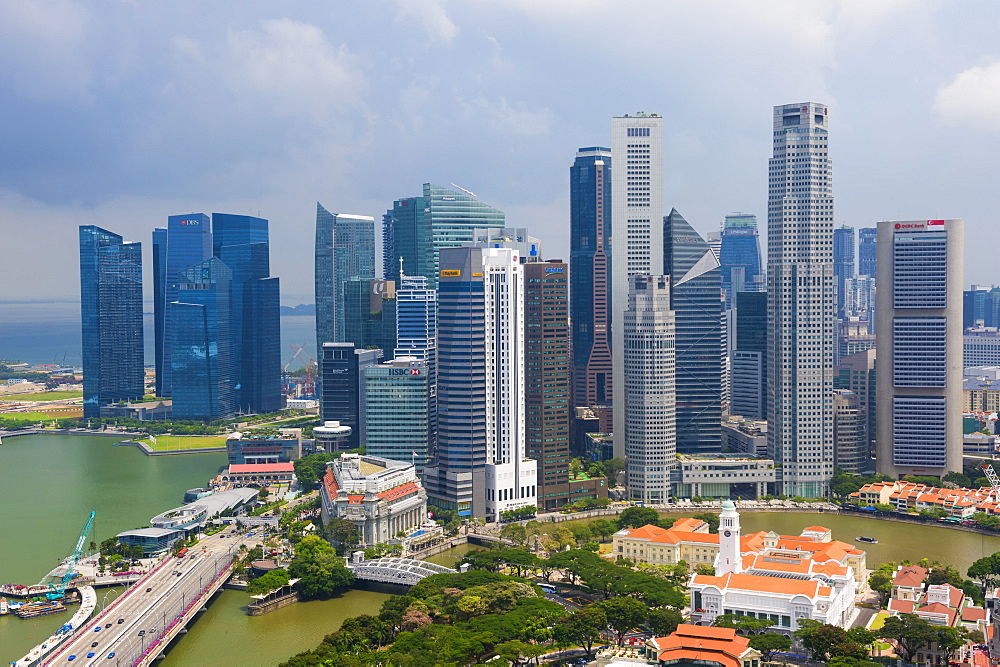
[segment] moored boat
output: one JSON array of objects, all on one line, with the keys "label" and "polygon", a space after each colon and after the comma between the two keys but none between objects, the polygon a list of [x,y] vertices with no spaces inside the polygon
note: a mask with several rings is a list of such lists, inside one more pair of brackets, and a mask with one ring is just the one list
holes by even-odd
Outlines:
[{"label": "moored boat", "polygon": [[859,536],[854,539],[860,542],[873,544],[877,544],[879,542],[876,538],[865,536]]}]

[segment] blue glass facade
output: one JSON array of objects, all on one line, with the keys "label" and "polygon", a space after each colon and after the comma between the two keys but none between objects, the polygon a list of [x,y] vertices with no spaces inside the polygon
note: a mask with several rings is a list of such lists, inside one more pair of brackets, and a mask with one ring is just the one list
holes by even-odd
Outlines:
[{"label": "blue glass facade", "polygon": [[176,419],[217,419],[229,417],[235,413],[236,376],[233,357],[232,318],[230,295],[232,272],[219,258],[211,258],[182,272],[177,288],[177,299],[168,304],[167,314],[173,399],[172,416]]},{"label": "blue glass facade", "polygon": [[847,303],[845,288],[845,280],[855,278],[855,228],[845,225],[834,230],[833,237],[833,263],[836,307],[838,317],[844,317],[844,310]]},{"label": "blue glass facade", "polygon": [[876,268],[877,250],[876,246],[877,238],[877,228],[860,228],[858,231],[858,262],[857,266],[858,274],[876,278]]},{"label": "blue glass facade", "polygon": [[233,342],[235,403],[239,412],[264,413],[275,411],[281,408],[280,378],[281,370],[280,353],[279,278],[269,276],[268,220],[249,216],[212,213],[213,245],[217,257],[222,260],[231,271],[231,329]]},{"label": "blue glass facade", "polygon": [[422,196],[395,200],[393,209],[382,219],[393,227],[382,236],[392,238],[391,247],[392,256],[384,255],[386,279],[398,280],[400,256],[404,261],[404,271],[409,274],[427,277],[432,288],[437,286],[439,254],[441,249],[459,247],[473,241],[473,230],[480,228],[504,228],[505,217],[503,212],[482,202],[470,193],[424,183]]},{"label": "blue glass facade", "polygon": [[[171,352],[172,346],[167,313],[168,304],[176,300],[183,271],[192,266],[200,264],[212,257],[212,238],[209,215],[192,213],[184,215],[169,216],[166,231],[166,248],[162,253],[164,260],[162,270],[154,274],[154,280],[162,280],[163,300],[154,302],[154,312],[158,310],[165,315],[158,317],[154,314],[154,321],[164,328],[157,332],[156,338],[161,341],[160,355],[157,364],[157,396],[162,397],[172,397],[172,369]],[[154,244],[162,244],[164,233],[160,230],[154,230]],[[154,251],[154,257],[161,253]]]},{"label": "blue glass facade", "polygon": [[356,448],[366,443],[366,420],[364,373],[366,368],[380,363],[382,356],[382,350],[359,350],[351,343],[341,343],[325,342],[321,348],[320,369],[321,382],[320,405],[320,416],[323,421],[339,421],[342,425],[351,427],[350,448]]},{"label": "blue glass facade", "polygon": [[611,152],[609,148],[589,147],[579,149],[570,171],[570,313],[573,365],[573,406],[605,407],[604,413],[610,414],[612,399],[612,360],[609,340],[610,310],[611,305],[608,283],[611,268],[610,247],[611,223]]},{"label": "blue glass facade", "polygon": [[166,255],[168,232],[167,228],[154,228],[152,236],[153,292],[154,314],[154,351],[156,390],[158,396],[164,374],[163,369],[163,359],[166,307],[165,292],[166,284]]},{"label": "blue glass facade", "polygon": [[738,213],[726,216],[721,236],[720,257],[721,285],[726,298],[726,308],[733,308],[733,294],[743,291],[763,291],[763,275],[756,215]]},{"label": "blue glass facade", "polygon": [[81,226],[79,230],[84,402],[84,418],[100,418],[100,406],[115,402],[141,399],[144,395],[142,260],[140,243],[124,243],[121,236],[95,226]]},{"label": "blue glass facade", "polygon": [[671,278],[670,301],[675,317],[675,333],[676,451],[682,454],[718,454],[721,450],[722,354],[722,300],[719,261],[707,243],[674,208],[664,219],[664,270]]},{"label": "blue glass facade", "polygon": [[324,342],[347,342],[344,306],[344,282],[351,280],[375,280],[375,244],[374,219],[370,217],[332,213],[317,202],[315,249],[315,286],[317,350],[321,350]]}]

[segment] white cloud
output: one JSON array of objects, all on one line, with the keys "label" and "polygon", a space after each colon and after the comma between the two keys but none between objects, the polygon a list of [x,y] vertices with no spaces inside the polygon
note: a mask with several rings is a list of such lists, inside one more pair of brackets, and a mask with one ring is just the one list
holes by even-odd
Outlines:
[{"label": "white cloud", "polygon": [[230,31],[227,40],[228,60],[226,64],[234,91],[242,90],[262,103],[271,105],[280,112],[291,114],[306,112],[319,117],[333,109],[357,101],[364,82],[362,75],[346,46],[334,47],[317,26],[288,19],[264,20],[260,31]]},{"label": "white cloud", "polygon": [[444,6],[443,0],[396,0],[397,10],[396,22],[404,22],[415,21],[424,29],[431,40],[450,44],[459,32],[458,26],[451,20]]},{"label": "white cloud", "polygon": [[952,124],[973,123],[977,126],[996,130],[1000,129],[1000,62],[995,61],[985,65],[972,67],[962,72],[949,84],[939,89],[935,97],[934,110],[945,121]]}]

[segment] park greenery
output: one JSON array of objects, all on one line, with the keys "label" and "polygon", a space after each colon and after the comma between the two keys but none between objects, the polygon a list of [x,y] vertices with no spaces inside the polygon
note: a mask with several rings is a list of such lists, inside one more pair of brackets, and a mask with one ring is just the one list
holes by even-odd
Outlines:
[{"label": "park greenery", "polygon": [[[494,661],[504,664],[527,662],[564,647],[581,646],[589,653],[610,635],[619,640],[634,627],[655,627],[657,633],[670,634],[681,620],[677,606],[683,606],[684,594],[670,587],[674,594],[661,599],[652,591],[643,597],[622,591],[580,609],[568,610],[544,597],[539,589],[521,577],[502,573],[497,569],[514,570],[518,565],[498,565],[494,558],[481,559],[470,553],[472,569],[462,574],[441,574],[427,577],[405,595],[388,598],[377,616],[362,616],[346,620],[340,630],[326,637],[318,647],[287,660],[288,667],[322,664],[345,665],[471,665]],[[614,567],[621,573],[632,572],[630,568],[605,561],[587,550],[557,554],[578,576],[583,576],[598,588],[599,571],[607,576]],[[535,555],[522,551],[518,554],[505,550],[490,550],[506,553],[505,557],[519,562],[522,574],[545,566],[530,561]]]},{"label": "park greenery", "polygon": [[281,568],[270,571],[250,581],[247,585],[247,592],[251,595],[264,595],[288,585],[290,580],[288,571]]},{"label": "park greenery", "polygon": [[288,575],[299,580],[297,587],[303,599],[327,599],[338,591],[351,585],[355,577],[327,541],[321,537],[314,535],[306,535],[295,546],[295,555],[288,568]]},{"label": "park greenery", "polygon": [[[915,563],[904,561],[900,563],[892,562],[884,563],[870,573],[868,580],[869,587],[874,591],[880,594],[882,604],[886,603],[891,593],[893,580],[900,565],[906,566],[915,565],[928,569],[927,582],[931,585],[949,584],[961,590],[978,604],[982,604],[984,600],[983,590],[974,581],[964,578],[953,566],[930,560],[925,558]],[[978,579],[975,562],[967,572],[968,576]],[[984,561],[992,557],[979,560]]]}]

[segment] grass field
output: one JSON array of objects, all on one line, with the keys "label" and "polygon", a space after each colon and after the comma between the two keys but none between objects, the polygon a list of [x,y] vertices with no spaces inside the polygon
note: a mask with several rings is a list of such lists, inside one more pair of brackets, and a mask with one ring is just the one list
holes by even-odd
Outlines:
[{"label": "grass field", "polygon": [[77,419],[82,418],[82,409],[70,409],[57,411],[37,412],[5,413],[0,415],[0,421],[9,420],[41,420],[64,419],[73,418]]},{"label": "grass field", "polygon": [[168,451],[217,447],[225,446],[226,436],[181,436],[164,435],[157,436],[155,444],[148,438],[140,440],[155,450],[160,451]]},{"label": "grass field", "polygon": [[875,617],[871,623],[868,629],[874,631],[880,629],[883,625],[885,621],[888,617],[888,613],[880,611]]},{"label": "grass field", "polygon": [[28,412],[24,413],[14,413],[0,414],[0,421],[4,421],[8,420],[12,421],[29,420],[41,420],[49,418],[47,414],[38,412]]},{"label": "grass field", "polygon": [[43,392],[20,394],[14,394],[0,395],[0,400],[9,401],[52,401],[82,398],[83,394],[82,391],[50,391],[48,392]]}]

